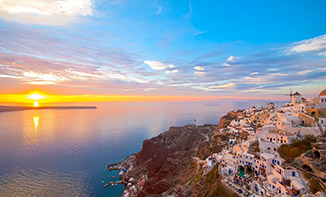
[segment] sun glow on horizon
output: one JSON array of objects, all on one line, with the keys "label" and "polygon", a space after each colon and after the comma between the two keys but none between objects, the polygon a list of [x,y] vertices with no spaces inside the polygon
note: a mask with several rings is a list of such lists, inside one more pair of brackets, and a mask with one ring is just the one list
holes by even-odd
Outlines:
[{"label": "sun glow on horizon", "polygon": [[[239,97],[235,96],[205,96],[191,95],[187,96],[175,95],[94,95],[89,94],[79,95],[73,95],[51,94],[47,94],[43,92],[33,91],[26,94],[22,93],[10,94],[0,94],[0,103],[17,104],[31,105],[35,107],[39,107],[42,104],[50,105],[55,104],[70,103],[107,102],[159,102],[182,101],[197,101],[208,100],[231,99],[238,99],[242,100],[247,99],[261,99],[265,100],[263,96],[253,98],[249,96],[245,97],[243,96]],[[284,97],[272,96],[268,99],[280,100]]]}]

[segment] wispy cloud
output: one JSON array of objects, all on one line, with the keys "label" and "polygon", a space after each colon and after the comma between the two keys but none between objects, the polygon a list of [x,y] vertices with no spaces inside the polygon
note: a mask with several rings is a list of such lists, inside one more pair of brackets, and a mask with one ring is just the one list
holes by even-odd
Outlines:
[{"label": "wispy cloud", "polygon": [[205,72],[201,71],[196,71],[193,73],[197,76],[201,77],[205,75]]},{"label": "wispy cloud", "polygon": [[162,13],[162,6],[159,6],[157,12],[156,10],[156,15],[158,15]]},{"label": "wispy cloud", "polygon": [[267,76],[280,77],[288,76],[288,74],[286,73],[272,73]]},{"label": "wispy cloud", "polygon": [[194,34],[193,33],[193,37],[195,37],[209,32],[207,31],[201,31],[199,32],[198,32]]},{"label": "wispy cloud", "polygon": [[189,17],[193,16],[192,15],[193,10],[193,6],[191,0],[189,0],[188,7],[189,5],[189,10],[186,16]]},{"label": "wispy cloud", "polygon": [[205,69],[206,68],[199,66],[197,66],[193,68],[197,71],[204,71]]},{"label": "wispy cloud", "polygon": [[176,69],[172,69],[174,70],[166,70],[166,74],[170,74],[177,73],[180,71]]},{"label": "wispy cloud", "polygon": [[229,56],[226,61],[227,62],[235,62],[235,61],[237,57],[233,56]]},{"label": "wispy cloud", "polygon": [[66,79],[65,77],[56,75],[51,73],[49,74],[45,74],[31,71],[29,72],[25,72],[24,71],[23,76],[28,78],[31,80],[27,83],[34,84],[42,85],[47,84],[55,84],[59,82],[65,81]]},{"label": "wispy cloud", "polygon": [[319,55],[323,55],[326,54],[326,35],[322,35],[317,37],[301,41],[293,43],[293,44],[289,47],[284,51],[288,54],[295,53],[317,52]]},{"label": "wispy cloud", "polygon": [[298,74],[300,75],[304,75],[308,73],[312,72],[312,70],[302,70],[304,71],[299,71]]},{"label": "wispy cloud", "polygon": [[234,87],[235,85],[235,83],[226,83],[228,84],[224,84],[218,85],[210,86],[210,88],[215,89],[226,88],[230,87]]},{"label": "wispy cloud", "polygon": [[221,65],[227,66],[225,67],[229,67],[231,64],[229,63],[233,63],[237,61],[235,60],[239,58],[234,56],[229,56],[226,61],[227,62],[225,62]]},{"label": "wispy cloud", "polygon": [[260,73],[257,72],[254,72],[249,75],[251,76],[256,75]]},{"label": "wispy cloud", "polygon": [[47,25],[61,25],[69,23],[77,19],[82,16],[88,16],[92,15],[93,11],[93,4],[91,0],[27,0],[2,0],[0,3],[0,17],[9,20],[17,22],[38,24]]},{"label": "wispy cloud", "polygon": [[153,61],[147,60],[145,61],[144,62],[144,63],[151,67],[154,70],[163,70],[169,68],[174,68],[176,67],[172,64],[165,64],[159,61]]}]

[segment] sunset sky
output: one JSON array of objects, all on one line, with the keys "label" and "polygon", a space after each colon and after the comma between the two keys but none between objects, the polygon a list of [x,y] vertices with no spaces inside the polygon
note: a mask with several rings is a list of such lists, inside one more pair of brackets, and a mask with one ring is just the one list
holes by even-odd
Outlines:
[{"label": "sunset sky", "polygon": [[111,95],[128,100],[148,100],[154,96],[170,100],[218,98],[229,98],[288,99],[283,95],[289,92],[290,88],[307,96],[316,96],[326,86],[326,0],[267,1],[263,0],[250,1],[176,0],[150,0],[146,1],[124,0],[0,0],[0,95],[0,102],[9,102],[15,96],[37,91],[51,95],[67,95],[82,100],[113,101]]}]

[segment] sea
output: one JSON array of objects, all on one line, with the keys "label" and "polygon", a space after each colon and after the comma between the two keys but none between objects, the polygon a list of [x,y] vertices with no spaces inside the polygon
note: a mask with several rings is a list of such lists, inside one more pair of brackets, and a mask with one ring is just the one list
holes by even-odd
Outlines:
[{"label": "sea", "polygon": [[92,103],[87,105],[95,105],[98,109],[31,110],[0,113],[0,196],[105,196],[116,197],[121,196],[125,186],[121,184],[104,188],[103,186],[111,181],[118,180],[118,171],[107,171],[107,165],[121,161],[128,156],[141,150],[143,140],[156,136],[160,133],[168,130],[170,126],[182,126],[188,124],[218,124],[220,117],[232,110],[244,109],[254,106],[267,106],[268,101],[254,100],[236,101],[228,100],[218,101],[173,102],[125,103]]}]

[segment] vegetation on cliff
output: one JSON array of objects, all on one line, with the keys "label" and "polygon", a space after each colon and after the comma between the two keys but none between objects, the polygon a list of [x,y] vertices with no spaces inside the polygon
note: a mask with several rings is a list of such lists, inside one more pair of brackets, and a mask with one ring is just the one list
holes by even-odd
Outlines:
[{"label": "vegetation on cliff", "polygon": [[287,161],[287,162],[291,162],[292,161],[297,157],[311,149],[312,149],[312,143],[316,142],[316,138],[308,135],[309,136],[305,136],[305,138],[301,140],[297,140],[290,144],[284,144],[279,147],[278,150],[277,150],[281,157]]},{"label": "vegetation on cliff", "polygon": [[310,191],[314,194],[318,192],[319,191],[324,191],[318,180],[315,178],[313,178],[309,180],[309,185]]}]

